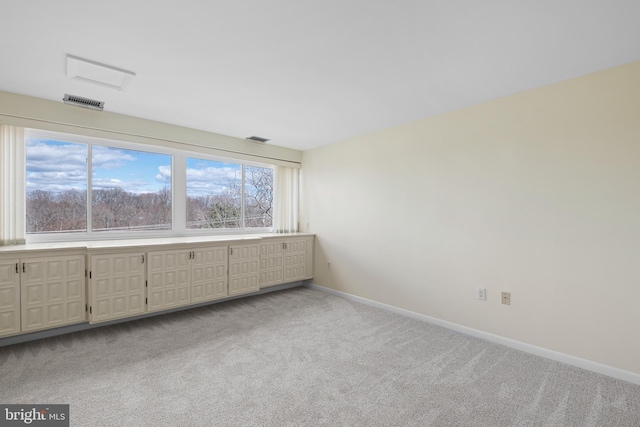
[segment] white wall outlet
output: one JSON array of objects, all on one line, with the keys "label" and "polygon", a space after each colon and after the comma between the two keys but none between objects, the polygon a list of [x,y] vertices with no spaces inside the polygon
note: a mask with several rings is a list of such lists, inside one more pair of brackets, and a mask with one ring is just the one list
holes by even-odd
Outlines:
[{"label": "white wall outlet", "polygon": [[510,292],[502,292],[502,296],[501,301],[502,299],[502,304],[509,305],[510,305]]},{"label": "white wall outlet", "polygon": [[477,299],[480,300],[486,300],[486,289],[484,288],[477,288]]},{"label": "white wall outlet", "polygon": [[327,269],[331,269],[331,262],[329,261],[327,261]]}]

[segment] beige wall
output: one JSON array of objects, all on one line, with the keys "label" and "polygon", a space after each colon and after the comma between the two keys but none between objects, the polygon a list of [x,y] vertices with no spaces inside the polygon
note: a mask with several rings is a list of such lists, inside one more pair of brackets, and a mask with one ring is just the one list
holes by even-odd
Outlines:
[{"label": "beige wall", "polygon": [[300,151],[268,144],[264,145],[256,144],[242,139],[129,116],[114,113],[107,111],[100,112],[56,102],[0,91],[0,124],[6,124],[101,137],[189,150],[239,159],[260,161],[298,168],[303,155]]},{"label": "beige wall", "polygon": [[[303,203],[300,222],[317,235],[315,283],[348,293],[631,372],[640,373],[640,111],[640,62],[623,66],[305,152],[303,158]],[[512,306],[500,305],[500,291],[511,291]],[[477,287],[487,288],[487,302],[475,299]]]}]

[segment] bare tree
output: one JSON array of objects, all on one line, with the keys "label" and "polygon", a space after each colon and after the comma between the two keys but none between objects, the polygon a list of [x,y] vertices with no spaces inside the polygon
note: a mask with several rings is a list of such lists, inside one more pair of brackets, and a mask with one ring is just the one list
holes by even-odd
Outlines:
[{"label": "bare tree", "polygon": [[[273,205],[273,169],[258,167],[245,167],[244,193],[241,179],[228,178],[225,191],[219,194],[190,197],[186,200],[188,228],[242,228],[242,195],[244,194],[244,227],[272,227]],[[93,231],[123,229],[129,230],[152,229],[170,229],[172,218],[172,193],[170,187],[166,186],[155,193],[136,194],[128,192],[119,187],[107,189],[97,189],[92,191],[92,227]],[[35,190],[27,194],[26,228],[28,233],[84,231],[87,229],[87,191],[69,190],[58,193],[40,190]]]},{"label": "bare tree", "polygon": [[59,207],[59,214],[61,226],[59,231],[82,231],[86,230],[87,208],[87,198],[86,191],[72,189],[61,193],[57,196]]},{"label": "bare tree", "polygon": [[54,199],[54,195],[50,192],[41,190],[36,190],[29,193],[26,202],[26,228],[27,232],[39,232],[55,230],[55,219],[57,207]]},{"label": "bare tree", "polygon": [[268,227],[272,226],[273,220],[273,169],[269,168],[247,166],[245,169],[245,226],[250,227]]},{"label": "bare tree", "polygon": [[238,199],[231,190],[224,193],[215,195],[209,195],[188,198],[188,216],[189,228],[236,228],[240,227],[241,209]]}]

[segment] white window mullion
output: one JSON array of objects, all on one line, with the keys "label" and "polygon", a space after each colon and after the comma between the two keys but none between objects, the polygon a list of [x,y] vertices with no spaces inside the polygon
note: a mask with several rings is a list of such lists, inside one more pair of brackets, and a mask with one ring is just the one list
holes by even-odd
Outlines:
[{"label": "white window mullion", "polygon": [[92,175],[92,144],[87,144],[87,182],[86,200],[87,206],[87,217],[86,221],[87,227],[87,233],[90,235],[92,232]]},{"label": "white window mullion", "polygon": [[187,227],[186,205],[187,197],[186,188],[187,184],[186,179],[186,156],[182,153],[177,153],[173,155],[172,166],[172,211],[173,231],[179,234],[186,233]]},{"label": "white window mullion", "polygon": [[241,190],[240,194],[241,200],[241,224],[240,228],[244,230],[246,225],[245,218],[245,213],[246,215],[245,208],[245,170],[246,166],[242,164],[241,170],[242,174],[241,175]]}]

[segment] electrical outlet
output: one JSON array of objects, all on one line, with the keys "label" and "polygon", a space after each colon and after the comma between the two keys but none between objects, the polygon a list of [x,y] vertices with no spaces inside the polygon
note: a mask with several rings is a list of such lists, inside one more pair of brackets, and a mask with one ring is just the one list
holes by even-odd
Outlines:
[{"label": "electrical outlet", "polygon": [[480,300],[486,300],[486,289],[484,288],[477,288],[477,299]]},{"label": "electrical outlet", "polygon": [[331,269],[331,262],[329,261],[327,261],[327,269]]},{"label": "electrical outlet", "polygon": [[510,292],[502,292],[502,304],[509,305],[510,305]]}]

